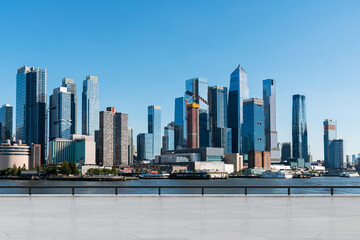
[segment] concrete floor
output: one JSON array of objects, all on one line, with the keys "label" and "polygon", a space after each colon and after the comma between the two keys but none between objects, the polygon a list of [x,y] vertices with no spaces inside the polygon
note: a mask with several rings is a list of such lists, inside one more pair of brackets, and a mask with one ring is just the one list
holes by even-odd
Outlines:
[{"label": "concrete floor", "polygon": [[38,240],[53,239],[99,239],[103,240],[116,239],[207,239],[308,239],[357,239],[360,234],[360,197],[294,197],[270,197],[250,196],[246,197],[196,196],[189,197],[173,196],[123,196],[119,197],[101,196],[65,196],[57,197],[51,196],[11,197],[0,197],[0,239],[34,239]]}]

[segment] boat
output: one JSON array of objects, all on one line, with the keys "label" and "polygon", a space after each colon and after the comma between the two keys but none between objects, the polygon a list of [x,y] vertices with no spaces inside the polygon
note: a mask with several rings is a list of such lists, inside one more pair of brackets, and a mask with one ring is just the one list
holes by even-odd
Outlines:
[{"label": "boat", "polygon": [[357,172],[343,172],[339,174],[339,177],[359,177],[359,173]]},{"label": "boat", "polygon": [[170,174],[166,173],[144,173],[140,175],[140,178],[143,179],[165,179],[169,178]]},{"label": "boat", "polygon": [[265,178],[282,179],[289,179],[293,178],[293,175],[290,173],[279,171],[274,171],[276,172],[269,170],[267,171],[266,171],[261,174],[260,173],[260,178]]}]

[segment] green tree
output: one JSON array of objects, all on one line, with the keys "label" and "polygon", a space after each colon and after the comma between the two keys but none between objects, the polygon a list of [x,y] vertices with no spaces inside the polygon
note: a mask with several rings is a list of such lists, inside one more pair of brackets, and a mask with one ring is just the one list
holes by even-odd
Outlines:
[{"label": "green tree", "polygon": [[79,170],[75,162],[71,161],[70,163],[69,161],[69,166],[71,173],[71,174],[76,175],[80,174],[79,173]]},{"label": "green tree", "polygon": [[68,162],[66,161],[65,161],[61,163],[60,168],[60,173],[66,175],[72,174],[71,173],[71,169]]}]

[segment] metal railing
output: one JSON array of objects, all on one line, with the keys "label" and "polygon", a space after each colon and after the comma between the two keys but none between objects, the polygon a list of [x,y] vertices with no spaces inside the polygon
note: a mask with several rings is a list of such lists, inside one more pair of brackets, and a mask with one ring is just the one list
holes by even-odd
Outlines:
[{"label": "metal railing", "polygon": [[[201,195],[205,195],[205,189],[244,189],[244,195],[248,195],[248,189],[287,189],[287,195],[291,196],[291,189],[330,189],[329,194],[334,196],[334,189],[360,189],[360,186],[0,186],[0,189],[28,189],[28,195],[32,195],[32,189],[71,189],[71,194],[75,196],[75,189],[113,189],[115,195],[119,195],[119,189],[157,189],[157,194],[161,196],[161,189],[201,189]],[[139,193],[133,193],[135,195]]]}]

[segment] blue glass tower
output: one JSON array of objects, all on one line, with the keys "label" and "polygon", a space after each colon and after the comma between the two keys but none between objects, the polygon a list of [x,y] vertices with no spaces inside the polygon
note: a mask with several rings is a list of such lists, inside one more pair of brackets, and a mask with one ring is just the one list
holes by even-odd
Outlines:
[{"label": "blue glass tower", "polygon": [[305,96],[297,94],[298,95],[293,95],[292,118],[292,142],[293,158],[300,159],[304,159],[305,163],[309,163],[308,152],[308,139],[307,132],[306,111]]},{"label": "blue glass tower", "polygon": [[227,87],[213,86],[213,87],[209,87],[208,91],[209,109],[209,121],[211,137],[211,147],[217,147],[224,148],[225,153],[232,153],[231,142],[231,129],[227,127]]},{"label": "blue glass tower", "polygon": [[161,132],[161,107],[159,106],[153,106],[153,105],[148,107],[148,133],[154,134],[153,135],[153,160],[156,155],[160,155],[161,153],[161,139],[162,141]]},{"label": "blue glass tower", "polygon": [[137,160],[140,161],[150,161],[154,159],[153,148],[153,134],[145,133],[139,133],[137,137]]},{"label": "blue glass tower", "polygon": [[257,99],[251,98],[253,99],[244,100],[243,105],[244,118],[243,123],[243,151],[245,155],[250,151],[265,151],[265,142],[264,119],[264,103],[262,99]]},{"label": "blue glass tower", "polygon": [[232,153],[238,153],[243,154],[242,147],[242,134],[243,112],[243,101],[249,98],[249,90],[247,84],[247,73],[239,65],[233,72],[230,77],[229,99],[228,106],[228,120],[227,118],[228,123],[227,127],[232,129]]},{"label": "blue glass tower", "polygon": [[169,124],[164,128],[163,145],[163,150],[165,151],[174,150],[175,148],[175,136],[174,129],[175,123],[173,122]]},{"label": "blue glass tower", "polygon": [[57,138],[62,138],[71,139],[71,129],[72,125],[71,112],[71,94],[66,87],[60,87],[53,90],[53,94],[50,96],[50,100],[49,117],[50,118],[49,125],[49,142]]},{"label": "blue glass tower", "polygon": [[82,103],[82,134],[85,135],[94,136],[95,130],[99,130],[99,92],[98,77],[94,76],[87,76],[83,82]]},{"label": "blue glass tower", "polygon": [[12,139],[13,125],[13,107],[8,104],[4,104],[0,109],[0,112],[1,136],[0,135],[2,141],[5,142],[7,138],[8,139]]},{"label": "blue glass tower", "polygon": [[278,148],[278,144],[276,126],[276,95],[275,80],[271,79],[263,80],[263,95],[264,105],[265,137],[265,150],[270,151],[271,157],[271,162],[280,162],[280,149]]},{"label": "blue glass tower", "polygon": [[46,95],[46,87],[47,73],[45,69],[24,66],[17,71],[16,92],[16,136],[18,140],[23,140],[24,143],[29,145],[34,144],[41,144],[41,165],[46,163],[47,133],[47,118]]},{"label": "blue glass tower", "polygon": [[75,84],[73,79],[67,78],[63,78],[62,81],[62,87],[66,87],[69,93],[70,91],[71,95],[71,119],[72,123],[71,130],[71,134],[76,134],[77,132],[77,95],[76,84]]},{"label": "blue glass tower", "polygon": [[189,104],[193,102],[199,104],[199,147],[209,147],[210,145],[209,123],[208,106],[208,80],[205,78],[195,77],[197,78],[190,79],[186,81],[186,88],[185,97],[188,98],[191,96],[193,96],[188,102]]},{"label": "blue glass tower", "polygon": [[324,163],[325,167],[329,167],[330,166],[329,162],[330,164],[329,148],[331,141],[337,138],[337,135],[336,122],[331,120],[326,119],[323,123],[324,129]]},{"label": "blue glass tower", "polygon": [[186,144],[186,105],[184,97],[179,97],[175,99],[175,110],[174,117],[175,125],[174,129],[175,135],[175,149],[181,149],[185,148]]}]

